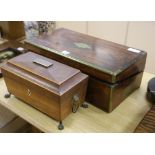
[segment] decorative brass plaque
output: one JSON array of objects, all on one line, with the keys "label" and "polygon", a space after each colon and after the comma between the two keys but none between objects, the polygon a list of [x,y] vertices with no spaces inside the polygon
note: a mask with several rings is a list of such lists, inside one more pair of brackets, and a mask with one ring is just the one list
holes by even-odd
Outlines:
[{"label": "decorative brass plaque", "polygon": [[75,44],[75,46],[79,47],[77,48],[82,48],[91,49],[91,46],[85,43],[77,42],[73,43]]}]

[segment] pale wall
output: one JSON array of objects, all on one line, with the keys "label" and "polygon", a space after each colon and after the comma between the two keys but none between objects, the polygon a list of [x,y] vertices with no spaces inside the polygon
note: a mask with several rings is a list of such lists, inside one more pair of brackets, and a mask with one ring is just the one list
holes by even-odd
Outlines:
[{"label": "pale wall", "polygon": [[101,22],[94,21],[84,22],[86,21],[79,22],[81,21],[75,22],[71,21],[73,22],[56,22],[56,27],[58,28],[62,27],[77,31],[83,33],[84,33],[101,38],[122,44],[140,49],[147,51],[148,55],[147,60],[145,71],[155,74],[155,22],[129,22],[125,21],[121,22],[107,22],[99,21]]},{"label": "pale wall", "polygon": [[127,22],[88,22],[88,34],[94,36],[108,40],[118,43],[123,44],[125,43],[126,32],[127,26]]},{"label": "pale wall", "polygon": [[56,28],[62,28],[62,27],[66,28],[79,32],[83,33],[87,33],[87,22],[64,22],[60,21],[62,22],[56,22]]}]

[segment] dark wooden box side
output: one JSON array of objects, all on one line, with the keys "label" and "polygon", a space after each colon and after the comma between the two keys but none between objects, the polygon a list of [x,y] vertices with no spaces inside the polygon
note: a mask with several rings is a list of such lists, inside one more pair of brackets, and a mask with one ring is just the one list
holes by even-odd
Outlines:
[{"label": "dark wooden box side", "polygon": [[[46,88],[40,86],[34,82],[30,81],[26,78],[28,76],[21,76],[13,72],[14,70],[9,69],[9,65],[6,65],[2,67],[2,74],[3,72],[5,82],[9,93],[13,94],[13,95],[39,110],[44,113],[50,116],[56,120],[58,121],[62,121],[66,117],[72,112],[73,102],[73,96],[77,94],[79,98],[79,106],[84,102],[85,98],[86,90],[87,86],[88,76],[84,74],[80,73],[78,75],[80,76],[74,76],[77,78],[71,79],[69,79],[68,83],[69,84],[64,86],[70,88],[66,92],[61,94],[61,92],[57,94],[56,92],[56,94],[50,91]],[[21,75],[25,75],[23,74],[21,73]],[[23,72],[22,69],[21,72]]]},{"label": "dark wooden box side", "polygon": [[140,87],[142,79],[143,73],[142,71],[141,73],[139,73],[130,77],[126,80],[122,81],[122,82],[115,85],[113,89],[112,87],[112,92],[111,97],[112,95],[111,101],[112,105],[111,103],[112,107],[111,105],[111,110],[115,109],[121,102],[125,99],[135,90]]},{"label": "dark wooden box side", "polygon": [[86,95],[87,88],[88,78],[86,78],[83,80],[74,87],[69,91],[62,95],[60,99],[61,105],[61,118],[62,120],[66,118],[68,115],[68,114],[72,112],[73,103],[73,101],[74,103],[73,98],[75,95],[79,97],[79,102],[78,100],[79,108],[83,102],[84,103]]},{"label": "dark wooden box side", "polygon": [[140,87],[143,72],[141,72],[125,80],[120,83],[116,84],[108,84],[92,77],[89,78],[88,87],[86,96],[86,100],[91,103],[105,111],[110,112],[114,110],[120,103],[136,89]]},{"label": "dark wooden box side", "polygon": [[133,75],[141,72],[144,71],[146,61],[147,55],[146,53],[145,55],[143,55],[133,64],[127,69],[123,72],[125,73],[121,75],[117,75],[116,78],[117,81],[123,81],[123,80],[128,78]]},{"label": "dark wooden box side", "polygon": [[[23,78],[19,77],[14,74],[13,74],[2,68],[2,71],[7,88],[9,93],[13,94],[14,95],[18,98],[22,100],[32,106],[45,113],[53,118],[57,120],[60,120],[60,100],[58,95],[52,94],[47,90],[43,89],[32,83]],[[30,90],[32,95],[29,96],[28,94],[28,90]],[[43,95],[40,94],[45,94]]]}]

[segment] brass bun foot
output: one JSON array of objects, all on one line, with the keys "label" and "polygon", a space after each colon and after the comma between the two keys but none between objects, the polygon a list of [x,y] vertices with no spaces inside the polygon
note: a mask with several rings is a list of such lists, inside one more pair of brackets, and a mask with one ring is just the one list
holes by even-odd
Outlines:
[{"label": "brass bun foot", "polygon": [[88,108],[88,104],[83,103],[81,106],[81,107],[86,108]]},{"label": "brass bun foot", "polygon": [[64,128],[64,126],[62,122],[60,120],[59,126],[58,124],[58,129],[61,130],[65,129]]},{"label": "brass bun foot", "polygon": [[3,96],[6,98],[10,98],[11,97],[11,93],[8,93]]}]

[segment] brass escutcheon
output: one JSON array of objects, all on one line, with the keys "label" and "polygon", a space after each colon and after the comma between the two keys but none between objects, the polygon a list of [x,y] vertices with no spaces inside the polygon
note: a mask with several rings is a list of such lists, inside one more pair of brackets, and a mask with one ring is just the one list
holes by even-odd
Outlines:
[{"label": "brass escutcheon", "polygon": [[27,95],[30,96],[31,94],[31,92],[29,88],[27,91]]}]

